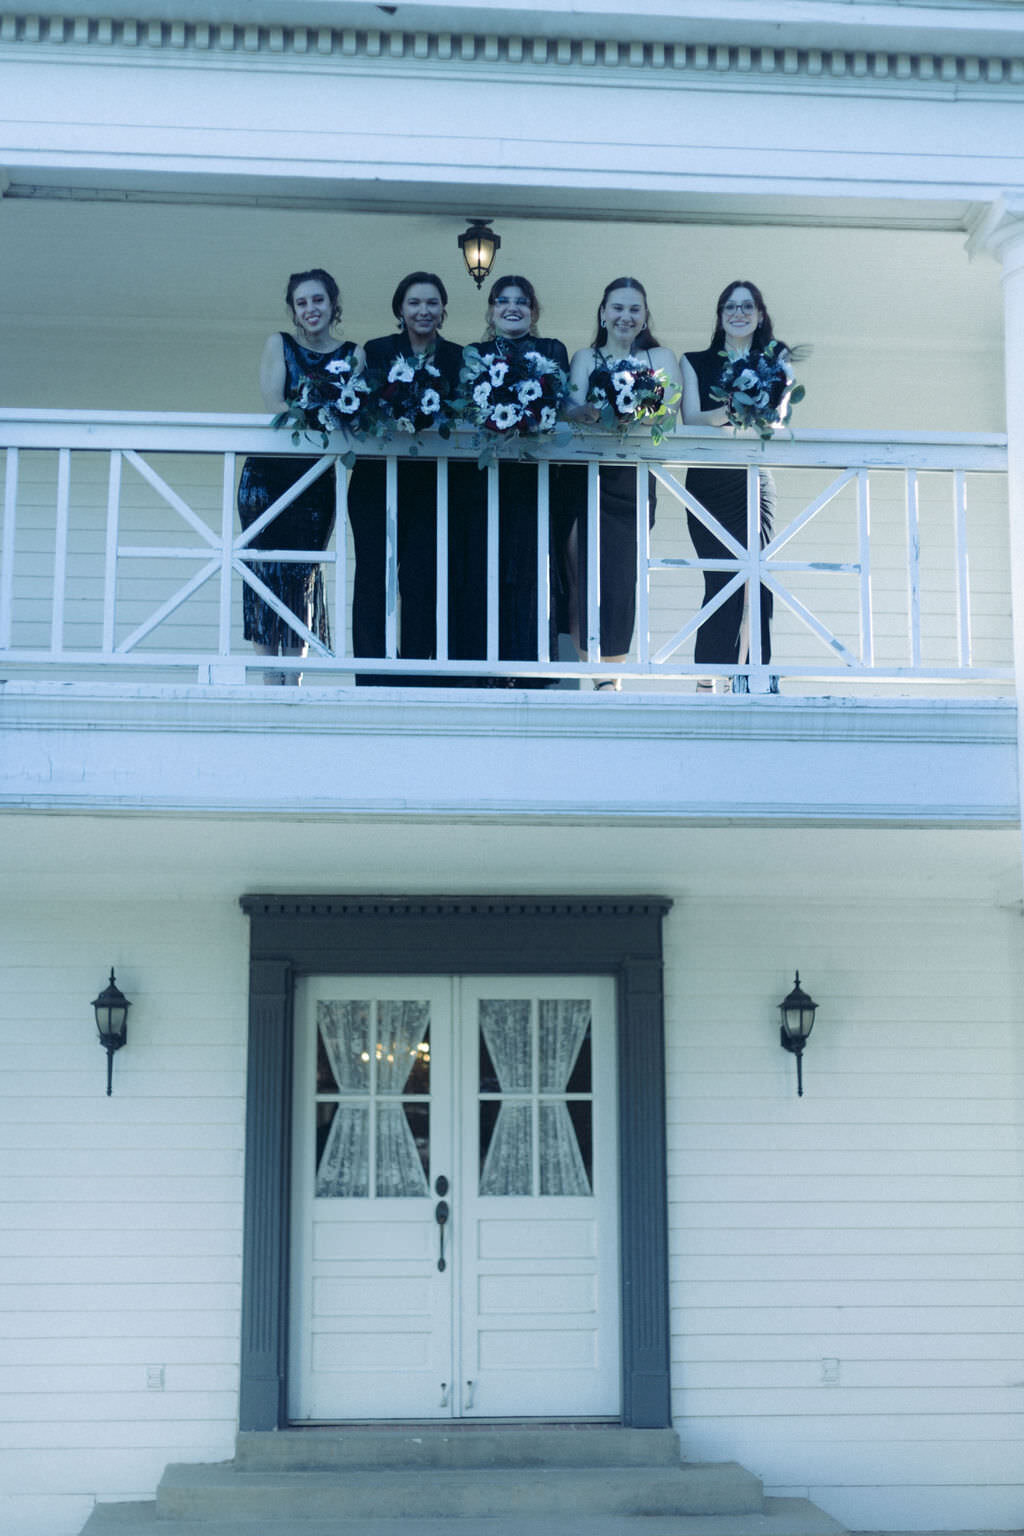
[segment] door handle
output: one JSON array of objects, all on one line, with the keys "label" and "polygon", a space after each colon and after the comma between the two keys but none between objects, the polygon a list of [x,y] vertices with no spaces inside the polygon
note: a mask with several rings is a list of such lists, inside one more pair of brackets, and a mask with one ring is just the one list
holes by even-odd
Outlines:
[{"label": "door handle", "polygon": [[446,1201],[440,1199],[435,1208],[435,1218],[439,1231],[439,1256],[437,1262],[437,1271],[444,1272],[446,1268],[446,1260],[444,1255],[445,1229],[450,1213],[449,1207]]}]

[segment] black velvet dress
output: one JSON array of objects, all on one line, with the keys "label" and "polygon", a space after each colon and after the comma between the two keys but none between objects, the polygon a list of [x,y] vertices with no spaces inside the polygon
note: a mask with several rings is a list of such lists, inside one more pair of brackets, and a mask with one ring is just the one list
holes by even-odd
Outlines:
[{"label": "black velvet dress", "polygon": [[[398,590],[401,600],[399,655],[403,658],[433,658],[436,653],[436,460],[426,456],[398,461]],[[351,474],[348,495],[348,510],[355,550],[352,632],[354,656],[380,657],[386,655],[386,464],[384,459],[359,458]],[[449,655],[464,656],[457,600],[462,527],[470,475],[477,476],[475,465],[449,464],[449,610]],[[414,357],[405,333],[369,340],[365,347],[367,375],[372,379],[384,377],[397,356]],[[430,360],[440,370],[447,395],[455,395],[462,361],[462,347],[438,337]],[[360,684],[395,684],[397,677],[367,674],[356,677]]]},{"label": "black velvet dress", "polygon": [[[721,523],[745,549],[747,545],[747,480],[745,467],[712,468],[699,466],[688,469],[685,488]],[[695,662],[735,664],[748,662],[748,656],[740,657],[741,630],[745,595],[742,585],[699,627],[695,645]],[[700,410],[709,411],[721,404],[709,395],[721,376],[723,361],[720,351],[710,349],[684,355],[696,374],[700,391]],[[700,559],[728,559],[732,553],[689,511],[686,520],[694,548]],[[775,482],[767,468],[759,470],[761,547],[770,540],[776,499]],[[762,661],[767,662],[771,656],[770,624],[773,608],[773,593],[761,585],[761,627]],[[705,605],[732,579],[733,573],[726,571],[704,571]]]},{"label": "black velvet dress", "polygon": [[[334,528],[336,501],[335,472],[327,470],[251,541],[254,548],[325,550]],[[253,562],[253,573],[325,644],[330,646],[330,633],[322,565],[285,562]],[[240,479],[237,504],[242,528],[247,529],[268,507],[317,462],[316,458],[251,456],[245,460]],[[243,589],[244,638],[274,649],[301,645],[301,637],[246,584]],[[295,398],[302,376],[321,369],[333,359],[348,357],[356,348],[348,341],[327,355],[304,348],[287,333],[281,333],[286,373],[285,399]]]}]

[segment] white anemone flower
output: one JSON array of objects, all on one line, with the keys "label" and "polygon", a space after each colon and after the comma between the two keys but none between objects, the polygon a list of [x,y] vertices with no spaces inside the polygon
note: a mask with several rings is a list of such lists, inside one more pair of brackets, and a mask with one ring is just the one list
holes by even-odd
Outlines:
[{"label": "white anemone flower", "polygon": [[397,357],[388,373],[388,382],[411,382],[415,376],[415,372],[410,362],[405,357]]},{"label": "white anemone flower", "polygon": [[441,398],[437,390],[429,389],[423,392],[420,402],[420,407],[424,414],[434,414],[440,409],[441,403]]}]

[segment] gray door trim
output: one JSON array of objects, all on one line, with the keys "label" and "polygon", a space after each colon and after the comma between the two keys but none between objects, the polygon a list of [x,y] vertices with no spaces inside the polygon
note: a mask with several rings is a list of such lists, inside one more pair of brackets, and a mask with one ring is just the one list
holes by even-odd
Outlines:
[{"label": "gray door trim", "polygon": [[660,897],[549,898],[249,896],[240,899],[250,921],[250,999],[247,1083],[240,1421],[242,1431],[285,1428],[288,1331],[289,1183],[294,980],[300,974],[612,974],[618,982],[618,1043],[623,1425],[656,1429],[670,1424],[664,1028],[661,927],[672,902]]}]

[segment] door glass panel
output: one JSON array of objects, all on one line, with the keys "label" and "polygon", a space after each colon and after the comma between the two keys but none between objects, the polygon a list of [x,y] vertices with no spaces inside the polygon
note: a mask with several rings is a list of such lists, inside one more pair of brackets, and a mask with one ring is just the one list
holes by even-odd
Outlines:
[{"label": "door glass panel", "polygon": [[[425,1139],[419,1146],[407,1111],[411,1108],[421,1108],[424,1118],[430,1113],[427,1106],[411,1106],[395,1102],[378,1104],[377,1109],[376,1168],[376,1192],[379,1197],[426,1196],[429,1192],[428,1182],[429,1152]],[[425,1137],[428,1121],[422,1117],[420,1123]]]},{"label": "door glass panel", "polygon": [[[534,1073],[532,1011],[530,999],[481,999],[479,1003],[480,1191],[482,1195],[529,1195],[533,1194],[533,1095]],[[529,1102],[521,1103],[522,1095],[530,1095]]]},{"label": "door glass panel", "polygon": [[369,1106],[340,1102],[320,1102],[317,1106],[317,1165],[315,1193],[318,1198],[341,1198],[366,1197],[369,1192]]},{"label": "door glass panel", "polygon": [[542,1093],[562,1093],[566,1091],[578,1065],[584,1040],[588,1042],[585,1070],[585,1081],[578,1084],[574,1090],[589,1093],[591,1088],[589,1069],[589,1039],[591,1023],[591,1007],[589,999],[540,1000],[539,1007],[540,1066],[540,1089]]},{"label": "door glass panel", "polygon": [[589,999],[541,999],[538,1008],[540,1087],[543,1097],[540,1106],[540,1194],[555,1196],[579,1196],[592,1194],[591,1106],[592,1102],[591,1049],[591,1005]]},{"label": "door glass panel", "polygon": [[[375,1053],[377,1068],[377,1090],[379,1094],[429,1093],[429,1003],[417,1001],[379,1001],[377,1009],[378,1026]],[[415,1073],[418,1086],[411,1083]]]},{"label": "door glass panel", "polygon": [[490,1196],[531,1195],[533,1191],[532,1104],[486,1100],[480,1105],[481,1155],[480,1194]]},{"label": "door glass panel", "polygon": [[531,1004],[529,1000],[499,1000],[480,1000],[480,1023],[482,1036],[497,1075],[501,1093],[529,1092],[532,1086]]},{"label": "door glass panel", "polygon": [[320,1198],[367,1198],[372,1193],[379,1197],[428,1196],[429,1188],[430,1003],[417,1000],[360,1000],[340,999],[317,1001],[316,1160],[315,1194]]},{"label": "door glass panel", "polygon": [[[592,1194],[589,1127],[591,1107],[589,1103],[556,1101],[540,1103],[540,1194],[551,1196],[587,1196]],[[582,1152],[580,1129],[586,1129],[587,1158]]]},{"label": "door glass panel", "polygon": [[479,1000],[480,1194],[491,1196],[590,1196],[593,1192],[592,1103],[592,1010],[589,998],[540,998],[534,1007],[529,999]]},{"label": "door glass panel", "polygon": [[321,1001],[317,1003],[318,1055],[317,1092],[368,1092],[370,1079],[369,1032],[370,1002],[361,1000]]}]

